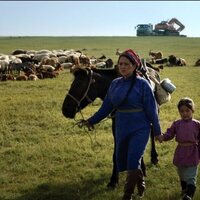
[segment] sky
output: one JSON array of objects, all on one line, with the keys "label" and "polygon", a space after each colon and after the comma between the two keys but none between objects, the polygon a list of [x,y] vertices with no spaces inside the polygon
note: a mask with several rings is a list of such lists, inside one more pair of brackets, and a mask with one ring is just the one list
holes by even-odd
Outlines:
[{"label": "sky", "polygon": [[0,36],[136,36],[136,30],[135,28],[137,24],[146,24],[150,23],[154,25],[162,21],[166,21],[176,17],[181,23],[185,25],[185,29],[180,33],[192,37],[200,37],[200,14],[199,10],[200,6],[200,1],[0,1]]}]

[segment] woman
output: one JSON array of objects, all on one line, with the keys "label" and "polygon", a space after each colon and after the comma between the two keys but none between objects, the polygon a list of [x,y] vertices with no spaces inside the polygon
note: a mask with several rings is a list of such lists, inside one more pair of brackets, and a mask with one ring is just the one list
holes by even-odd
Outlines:
[{"label": "woman", "polygon": [[101,107],[94,115],[87,120],[86,125],[90,127],[99,122],[106,117],[116,108],[116,116],[115,114],[116,122],[116,150],[117,168],[119,172],[127,171],[127,176],[124,191],[123,200],[131,200],[136,184],[138,188],[138,194],[141,198],[144,195],[145,185],[143,174],[141,170],[141,159],[144,153],[148,140],[150,132],[150,125],[152,124],[155,132],[155,136],[160,135],[161,131],[158,118],[157,105],[150,84],[144,79],[138,76],[136,72],[137,68],[141,66],[140,58],[133,50],[129,49],[120,54],[118,61],[118,65],[119,71],[122,77],[113,80]]}]

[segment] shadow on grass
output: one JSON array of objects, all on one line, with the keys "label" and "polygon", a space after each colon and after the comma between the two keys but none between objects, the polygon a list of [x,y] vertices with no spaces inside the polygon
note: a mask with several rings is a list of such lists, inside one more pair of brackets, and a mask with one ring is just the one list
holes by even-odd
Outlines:
[{"label": "shadow on grass", "polygon": [[39,185],[35,188],[34,189],[23,192],[24,194],[19,197],[14,199],[15,200],[86,200],[95,199],[95,196],[97,196],[103,193],[110,191],[111,190],[107,189],[105,184],[104,184],[107,179],[107,177],[101,177],[101,179],[95,180],[85,180],[82,182],[70,184],[61,184],[43,183]]}]

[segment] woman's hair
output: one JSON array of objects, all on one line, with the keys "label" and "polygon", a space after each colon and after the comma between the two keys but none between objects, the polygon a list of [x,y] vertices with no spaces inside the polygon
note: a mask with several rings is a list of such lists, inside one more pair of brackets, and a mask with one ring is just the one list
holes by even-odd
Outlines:
[{"label": "woman's hair", "polygon": [[188,97],[187,97],[180,99],[180,100],[177,106],[179,110],[180,108],[180,107],[184,105],[185,106],[192,110],[193,112],[195,108],[194,107],[194,103],[192,99]]},{"label": "woman's hair", "polygon": [[119,63],[119,59],[123,56],[127,58],[127,60],[128,58],[130,62],[134,65],[136,65],[136,67],[140,67],[141,66],[141,62],[139,57],[132,49],[128,49],[126,50],[122,53],[120,55],[118,59],[118,62],[116,63]]}]

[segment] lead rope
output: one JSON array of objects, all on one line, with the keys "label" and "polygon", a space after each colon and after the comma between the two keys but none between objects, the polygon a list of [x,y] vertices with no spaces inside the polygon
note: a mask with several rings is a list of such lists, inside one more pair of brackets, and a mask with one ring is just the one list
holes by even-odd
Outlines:
[{"label": "lead rope", "polygon": [[[74,117],[75,122],[76,122],[73,126],[73,128],[77,126],[80,128],[84,128],[85,133],[86,132],[90,139],[91,145],[92,150],[94,150],[98,147],[102,147],[102,146],[97,140],[97,129],[95,128],[89,131],[87,127],[86,129],[86,127],[82,121],[83,120],[85,120],[84,116],[81,110],[79,112],[82,118],[81,120],[76,120]],[[109,116],[102,120],[101,121],[101,122],[97,124],[104,124],[102,123],[110,119],[112,120],[115,116],[115,114],[110,114]],[[113,113],[114,113],[116,109],[115,108],[110,112]],[[95,138],[92,138],[92,134],[95,136],[93,137]],[[93,133],[91,134],[89,133]]]},{"label": "lead rope", "polygon": [[[85,121],[84,115],[83,114],[81,110],[79,112],[82,118],[81,120],[76,120],[76,118],[74,118],[75,122],[76,122],[73,126],[73,127],[78,126],[79,128],[83,128],[85,133],[89,136],[91,145],[91,148],[94,152],[96,148],[97,150],[97,148],[102,146],[97,140],[97,132],[95,128],[89,131],[83,123],[83,119]],[[93,139],[92,135],[93,133],[94,137]]]}]

